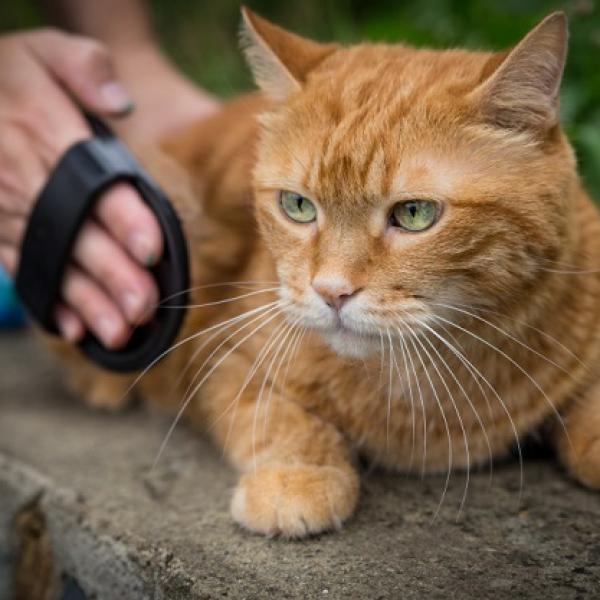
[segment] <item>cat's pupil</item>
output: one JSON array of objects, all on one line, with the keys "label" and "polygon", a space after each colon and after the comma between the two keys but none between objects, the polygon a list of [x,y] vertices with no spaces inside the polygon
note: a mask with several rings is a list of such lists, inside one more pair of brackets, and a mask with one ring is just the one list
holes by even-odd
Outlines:
[{"label": "cat's pupil", "polygon": [[400,202],[395,205],[392,212],[391,219],[393,225],[412,231],[423,231],[433,224],[435,220],[436,208],[435,202],[424,200],[408,200],[410,201]]}]

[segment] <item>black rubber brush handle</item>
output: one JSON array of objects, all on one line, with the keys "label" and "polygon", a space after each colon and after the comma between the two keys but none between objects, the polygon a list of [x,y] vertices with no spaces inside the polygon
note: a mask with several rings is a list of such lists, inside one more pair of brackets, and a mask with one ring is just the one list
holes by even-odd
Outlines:
[{"label": "black rubber brush handle", "polygon": [[106,368],[116,371],[133,371],[142,369],[158,358],[175,340],[185,314],[189,276],[187,245],[179,219],[164,193],[143,169],[127,149],[98,118],[87,116],[95,137],[77,143],[67,150],[58,163],[40,194],[32,211],[24,237],[20,262],[16,278],[16,289],[32,317],[49,332],[58,333],[52,314],[60,295],[61,284],[77,234],[102,192],[117,181],[125,181],[135,187],[143,200],[155,215],[161,228],[164,241],[164,255],[152,270],[162,299],[151,323],[136,328],[126,347],[118,350],[108,350],[89,332],[80,344],[80,348],[89,358]]}]

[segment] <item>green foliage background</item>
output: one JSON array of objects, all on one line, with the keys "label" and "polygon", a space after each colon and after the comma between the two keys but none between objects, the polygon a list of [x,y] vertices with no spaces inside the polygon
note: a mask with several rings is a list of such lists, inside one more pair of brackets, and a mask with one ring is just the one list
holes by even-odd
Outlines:
[{"label": "green foliage background", "polygon": [[[569,17],[571,31],[569,59],[562,91],[561,107],[563,123],[576,148],[582,174],[589,189],[600,201],[600,7],[597,0],[574,0],[567,2],[543,0],[301,0],[282,2],[278,0],[246,0],[249,6],[268,18],[302,34],[323,40],[336,40],[349,43],[359,40],[395,41],[446,48],[460,46],[473,48],[498,49],[512,45],[541,18],[556,9],[565,10]],[[239,2],[235,0],[150,0],[157,32],[166,50],[184,71],[203,86],[223,97],[227,97],[252,86],[251,81],[237,47],[237,31],[239,23]],[[0,1],[0,31],[34,26],[42,22],[35,4],[26,0]]]}]

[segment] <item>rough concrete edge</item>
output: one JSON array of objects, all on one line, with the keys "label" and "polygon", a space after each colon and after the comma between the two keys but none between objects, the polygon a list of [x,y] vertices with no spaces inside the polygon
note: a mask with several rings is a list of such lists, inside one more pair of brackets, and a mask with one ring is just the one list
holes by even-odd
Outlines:
[{"label": "rough concrete edge", "polygon": [[194,581],[179,561],[168,552],[145,541],[137,540],[128,532],[118,534],[130,544],[120,540],[88,512],[84,499],[71,489],[61,487],[31,467],[0,451],[0,600],[10,599],[9,589],[11,570],[10,539],[14,516],[30,504],[37,504],[45,517],[52,545],[56,576],[66,573],[77,580],[91,598],[105,599],[124,598],[132,600],[193,598],[192,588]]}]

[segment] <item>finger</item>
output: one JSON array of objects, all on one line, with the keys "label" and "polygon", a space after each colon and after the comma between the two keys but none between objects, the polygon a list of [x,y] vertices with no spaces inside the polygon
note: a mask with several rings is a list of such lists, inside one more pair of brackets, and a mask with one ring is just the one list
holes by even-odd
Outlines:
[{"label": "finger", "polygon": [[87,108],[93,111],[113,115],[126,114],[132,110],[134,105],[131,97],[117,77],[110,54],[105,46],[96,40],[67,34],[51,28],[30,38],[30,48],[35,55],[51,72],[55,78]]},{"label": "finger", "polygon": [[2,216],[2,225],[0,229],[0,243],[13,245],[20,248],[22,238],[25,228],[25,219],[21,216]]},{"label": "finger", "polygon": [[108,349],[115,349],[124,345],[131,334],[131,330],[128,326],[124,317],[116,305],[102,289],[91,279],[75,267],[68,267],[62,288],[62,295],[67,305],[75,311],[85,324]]},{"label": "finger", "polygon": [[83,322],[76,312],[72,310],[65,305],[61,303],[55,308],[54,316],[57,326],[63,338],[72,343],[77,343],[82,339],[85,333],[85,327]]},{"label": "finger", "polygon": [[147,271],[136,264],[111,236],[98,225],[88,220],[84,225],[76,240],[73,255],[76,261],[88,275],[98,282],[102,287],[120,307],[123,313],[131,324],[137,324],[150,318],[158,301],[158,292],[153,279]]},{"label": "finger", "polygon": [[2,122],[2,132],[0,136],[0,209],[3,218],[7,216],[17,216],[26,217],[31,209],[35,196],[41,188],[47,175],[47,168],[39,151],[41,144],[36,145],[35,140],[41,136],[35,133],[33,137],[23,130],[20,123],[8,119]]},{"label": "finger", "polygon": [[97,217],[115,239],[119,241],[139,263],[145,266],[151,266],[155,264],[163,253],[163,242],[161,230],[153,213],[143,202],[136,191],[130,185],[119,183],[111,187],[103,196],[97,205],[96,212]]},{"label": "finger", "polygon": [[5,270],[8,274],[13,276],[16,274],[18,258],[17,249],[13,245],[9,245],[0,243],[0,264]]}]

